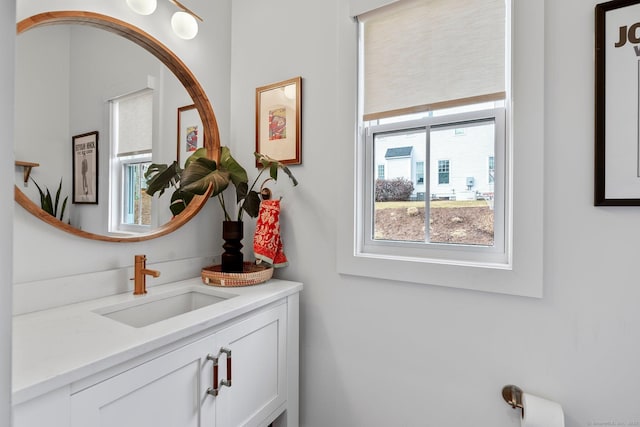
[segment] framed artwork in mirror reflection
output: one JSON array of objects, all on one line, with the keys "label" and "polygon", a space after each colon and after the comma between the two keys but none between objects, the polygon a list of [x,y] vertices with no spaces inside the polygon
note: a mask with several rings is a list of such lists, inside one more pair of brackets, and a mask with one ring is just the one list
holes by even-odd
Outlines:
[{"label": "framed artwork in mirror reflection", "polygon": [[73,178],[72,183],[72,203],[77,204],[98,204],[98,139],[99,135],[98,131],[94,131],[78,135],[72,137],[72,174]]},{"label": "framed artwork in mirror reflection", "polygon": [[[301,164],[301,91],[302,77],[296,77],[285,81],[257,88],[256,93],[256,151],[278,160],[286,164]],[[256,162],[257,167],[262,166]]]},{"label": "framed artwork in mirror reflection", "polygon": [[184,167],[185,160],[198,149],[204,147],[204,138],[203,127],[199,112],[194,104],[178,108],[177,125],[178,132],[177,147],[177,161],[180,167]]}]

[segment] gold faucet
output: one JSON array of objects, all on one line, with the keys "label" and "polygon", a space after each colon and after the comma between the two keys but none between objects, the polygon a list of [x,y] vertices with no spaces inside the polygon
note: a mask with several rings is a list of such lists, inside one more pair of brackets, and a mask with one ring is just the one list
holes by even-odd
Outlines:
[{"label": "gold faucet", "polygon": [[151,270],[146,268],[146,255],[135,255],[134,276],[134,290],[133,295],[139,295],[146,294],[146,276],[149,275],[157,278],[160,276],[160,272],[156,270]]}]

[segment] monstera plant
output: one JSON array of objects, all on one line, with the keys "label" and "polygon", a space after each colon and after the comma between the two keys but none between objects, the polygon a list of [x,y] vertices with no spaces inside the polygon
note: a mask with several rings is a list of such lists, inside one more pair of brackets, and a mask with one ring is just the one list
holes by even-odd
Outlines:
[{"label": "monstera plant", "polygon": [[[244,272],[245,265],[242,252],[243,226],[242,220],[244,211],[252,218],[258,217],[261,199],[255,188],[264,172],[269,169],[270,179],[277,180],[279,169],[287,174],[295,187],[297,181],[288,168],[279,161],[259,153],[255,153],[256,159],[262,167],[250,186],[247,172],[231,155],[228,147],[221,147],[220,163],[206,157],[206,151],[203,147],[188,158],[182,170],[175,161],[171,165],[151,164],[145,175],[148,184],[147,193],[153,196],[157,191],[161,195],[169,188],[174,188],[170,207],[174,215],[179,214],[189,203],[195,195],[203,195],[212,187],[211,197],[217,197],[224,214],[222,236],[225,241],[223,247],[225,251],[221,257],[221,271],[227,273]],[[237,220],[232,220],[223,192],[230,184],[234,186],[237,209]]]},{"label": "monstera plant", "polygon": [[237,207],[237,221],[242,221],[244,211],[253,219],[258,216],[260,201],[260,195],[255,189],[263,173],[268,170],[271,179],[277,180],[279,169],[288,175],[295,187],[298,183],[288,167],[279,161],[259,153],[255,153],[256,158],[262,167],[250,187],[247,172],[232,156],[228,147],[222,146],[219,163],[206,157],[206,149],[200,148],[186,160],[184,169],[181,169],[177,162],[170,164],[151,164],[144,176],[147,181],[147,193],[152,196],[159,191],[159,197],[168,189],[173,188],[170,207],[173,214],[177,215],[184,210],[195,195],[205,194],[212,185],[211,197],[217,197],[224,213],[225,221],[232,221],[223,192],[231,184],[235,189],[235,203]]}]

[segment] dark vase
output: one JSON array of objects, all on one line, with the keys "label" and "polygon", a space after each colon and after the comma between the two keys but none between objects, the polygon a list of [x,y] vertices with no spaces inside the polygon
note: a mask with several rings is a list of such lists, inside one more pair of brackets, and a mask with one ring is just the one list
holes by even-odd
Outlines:
[{"label": "dark vase", "polygon": [[221,268],[222,272],[234,273],[243,272],[243,255],[241,251],[243,246],[241,242],[243,238],[243,221],[223,221],[223,234],[222,236],[225,242],[223,246],[225,251],[222,255],[221,262]]}]

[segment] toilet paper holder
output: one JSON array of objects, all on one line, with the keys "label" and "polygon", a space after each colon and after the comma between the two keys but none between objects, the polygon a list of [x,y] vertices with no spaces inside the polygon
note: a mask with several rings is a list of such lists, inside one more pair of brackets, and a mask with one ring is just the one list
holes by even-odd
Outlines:
[{"label": "toilet paper holder", "polygon": [[513,409],[520,408],[523,412],[524,415],[524,410],[522,400],[522,396],[523,392],[522,389],[517,386],[513,385],[505,385],[502,390],[502,397]]}]

